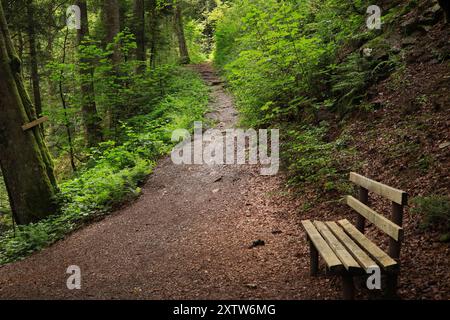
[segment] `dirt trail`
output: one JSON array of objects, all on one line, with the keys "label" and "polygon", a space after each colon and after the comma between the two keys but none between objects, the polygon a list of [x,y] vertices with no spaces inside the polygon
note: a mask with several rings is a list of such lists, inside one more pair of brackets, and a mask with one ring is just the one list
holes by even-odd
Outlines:
[{"label": "dirt trail", "polygon": [[[311,279],[308,274],[308,254],[303,233],[298,225],[295,205],[283,192],[281,186],[284,180],[281,176],[264,177],[259,175],[259,170],[256,166],[219,165],[175,165],[168,156],[157,167],[143,188],[143,195],[130,205],[99,222],[91,224],[52,246],[22,261],[0,267],[0,298],[127,299],[281,299],[338,298],[339,285],[331,285],[328,279],[322,277]],[[219,121],[218,128],[230,128],[236,123],[237,115],[231,98],[223,89],[219,80],[208,64],[193,66],[212,87],[211,117]],[[82,290],[68,290],[66,286],[66,270],[69,265],[80,265],[82,276]],[[265,240],[265,245],[249,249],[249,244],[258,239]]]}]

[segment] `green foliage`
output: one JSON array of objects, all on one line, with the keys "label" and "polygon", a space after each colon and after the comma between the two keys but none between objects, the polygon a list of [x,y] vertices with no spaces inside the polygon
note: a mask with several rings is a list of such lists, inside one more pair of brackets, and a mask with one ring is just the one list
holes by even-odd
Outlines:
[{"label": "green foliage", "polygon": [[3,177],[0,171],[0,214],[4,213],[8,213],[10,212],[10,208],[9,204],[7,191],[6,188]]},{"label": "green foliage", "polygon": [[0,264],[6,263],[19,259],[60,239],[86,222],[106,214],[115,206],[138,195],[140,191],[139,185],[151,171],[159,157],[169,151],[173,145],[170,139],[172,130],[176,128],[190,128],[193,121],[202,121],[208,102],[208,89],[197,75],[189,70],[170,68],[174,75],[167,79],[166,94],[152,109],[150,113],[136,116],[122,122],[118,132],[119,139],[115,141],[107,141],[90,150],[88,156],[89,160],[73,178],[60,184],[60,202],[62,206],[61,214],[52,216],[37,223],[18,227],[15,236],[13,230],[8,230],[0,236]]},{"label": "green foliage", "polygon": [[345,142],[341,139],[331,142],[325,142],[325,136],[328,131],[328,127],[325,123],[318,127],[306,126],[299,128],[291,129],[287,131],[287,136],[283,137],[285,141],[285,147],[282,156],[288,165],[288,170],[291,177],[289,181],[294,184],[314,184],[319,187],[324,191],[338,191],[344,193],[348,192],[348,186],[345,172],[348,172],[348,168],[344,168],[346,162],[342,161],[348,152],[345,148]]},{"label": "green foliage", "polygon": [[115,147],[114,144],[110,144],[110,148],[106,149],[95,161],[95,165],[87,169],[74,179],[61,185],[61,199],[64,204],[63,214],[82,219],[98,212],[105,212],[110,209],[115,205],[129,198],[139,194],[138,184],[142,181],[145,176],[149,174],[154,162],[144,158],[127,150],[125,145]]},{"label": "green foliage", "polygon": [[[69,88],[80,88],[80,84],[93,81],[96,107],[99,117],[103,120],[104,136],[119,141],[123,138],[123,132],[120,121],[127,121],[138,115],[147,115],[153,112],[155,108],[161,108],[160,104],[174,94],[176,102],[180,105],[179,99],[189,99],[184,90],[181,98],[177,81],[189,85],[187,78],[192,81],[193,91],[200,90],[199,80],[194,79],[191,73],[182,72],[174,65],[159,65],[151,69],[146,68],[143,73],[135,73],[140,62],[129,57],[136,46],[133,36],[125,29],[115,37],[114,42],[103,48],[100,42],[88,39],[78,47],[77,58],[71,63],[64,64],[55,62],[50,63],[46,66],[46,70],[54,84],[58,87],[59,79],[63,79],[62,91],[67,105],[66,109],[62,108],[59,94],[55,94],[56,98],[50,99],[45,113],[49,115],[55,125],[47,138],[54,154],[56,171],[60,179],[67,179],[72,173],[68,159],[70,147],[68,143],[67,130],[67,125],[72,133],[72,145],[75,152],[77,164],[81,165],[89,155],[89,150],[85,150],[85,139],[82,128],[82,116],[80,112],[83,101],[79,90],[70,90]],[[110,62],[114,47],[117,47],[120,53],[120,62],[115,66]],[[84,73],[77,72],[81,69],[88,69],[93,73]],[[190,102],[186,101],[181,109],[185,110]],[[162,108],[164,114],[168,116],[168,108]],[[176,72],[180,73],[179,77],[172,76]],[[202,86],[201,95],[206,95]],[[152,135],[152,139],[159,139],[156,135]],[[186,116],[183,110],[180,115]],[[108,129],[112,122],[111,130]]]},{"label": "green foliage", "polygon": [[236,41],[236,37],[239,35],[241,26],[241,12],[233,7],[226,4],[221,4],[209,15],[209,20],[216,25],[216,30],[214,35],[215,39],[215,49],[213,53],[214,63],[218,66],[223,68],[226,65],[235,59],[238,55],[239,51],[239,47]]},{"label": "green foliage", "polygon": [[[150,70],[146,69],[143,74],[136,73],[135,71],[141,62],[131,59],[130,54],[136,47],[133,35],[126,30],[116,36],[113,43],[109,44],[104,51],[99,44],[91,44],[81,49],[80,55],[89,61],[93,61],[94,81],[94,88],[96,95],[97,108],[102,118],[106,119],[113,114],[115,118],[122,119],[126,119],[138,114],[147,112],[164,94],[163,88],[165,87],[171,71],[173,71],[173,66],[163,66]],[[112,64],[110,58],[112,56],[114,48],[118,48],[120,53],[120,62],[116,65]]]},{"label": "green foliage", "polygon": [[8,195],[4,181],[3,177],[1,174],[1,170],[0,173],[0,235],[5,230],[11,227],[12,223],[11,215],[11,211],[9,203]]},{"label": "green foliage", "polygon": [[331,154],[334,149],[334,144],[323,142],[323,136],[326,129],[325,127],[319,128],[312,128],[304,127],[298,131],[294,130],[289,131],[289,136],[290,136],[288,152],[287,156],[290,158],[290,162],[289,171],[294,173],[293,181],[298,182],[317,182],[321,181],[326,184],[327,177],[331,177],[335,174],[335,170],[332,166],[332,161]]},{"label": "green foliage", "polygon": [[[328,127],[317,124],[322,120],[321,113],[330,114],[331,119],[337,113],[341,117],[354,110],[373,111],[373,106],[365,100],[368,86],[388,75],[401,65],[398,52],[394,52],[385,35],[375,30],[368,30],[365,23],[365,12],[369,1],[307,0],[303,1],[275,0],[236,0],[221,4],[213,11],[210,17],[216,24],[214,62],[224,73],[236,98],[243,125],[255,127],[267,126],[289,128],[283,139],[284,159],[293,183],[312,183],[326,191],[348,192],[348,185],[343,178],[350,168],[344,160],[352,151],[347,149],[345,139],[335,135],[328,140]],[[383,15],[397,10],[392,8],[385,11]]]},{"label": "green foliage", "polygon": [[206,39],[204,35],[204,25],[197,21],[193,20],[190,20],[185,23],[184,28],[185,36],[188,48],[189,55],[192,63],[196,64],[207,60],[206,49],[202,46],[206,43]]},{"label": "green foliage", "polygon": [[337,106],[341,113],[345,113],[351,107],[360,103],[365,96],[365,90],[371,77],[368,61],[359,55],[359,53],[353,53],[348,56],[345,61],[337,66],[336,67],[331,78],[333,84],[332,87],[332,93],[338,97],[337,102]]},{"label": "green foliage", "polygon": [[414,198],[412,202],[414,206],[411,211],[422,216],[422,228],[434,228],[443,232],[442,240],[443,239],[447,238],[450,233],[450,197],[437,195],[433,195],[426,197],[418,197]]},{"label": "green foliage", "polygon": [[216,13],[217,21],[215,63],[223,69],[230,82],[246,124],[253,125],[261,125],[279,119],[299,119],[317,104],[331,98],[324,95],[332,82],[331,76],[336,67],[334,63],[339,49],[345,42],[354,41],[349,35],[356,34],[363,23],[363,16],[354,12],[348,3],[331,0],[319,2],[313,1],[239,0],[228,6],[222,6],[223,16]]}]

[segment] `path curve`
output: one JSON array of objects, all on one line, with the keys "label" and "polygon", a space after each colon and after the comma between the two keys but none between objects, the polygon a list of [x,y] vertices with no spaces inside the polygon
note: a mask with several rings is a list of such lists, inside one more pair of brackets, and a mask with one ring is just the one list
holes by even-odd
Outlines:
[{"label": "path curve", "polygon": [[[51,299],[55,298],[66,299],[289,299],[338,298],[338,286],[330,284],[327,278],[310,278],[308,274],[308,250],[305,244],[304,235],[299,226],[295,205],[281,187],[284,182],[283,176],[264,177],[259,175],[259,168],[251,166],[174,165],[168,157],[161,161],[142,189],[143,193],[135,202],[100,221],[85,227],[53,245],[21,261],[0,267],[0,299]],[[218,128],[228,128],[235,124],[237,115],[231,97],[225,92],[219,79],[208,64],[193,66],[212,87],[211,116],[218,120]],[[66,286],[67,275],[66,270],[69,265],[79,265],[82,273],[82,290],[68,290]],[[265,245],[249,249],[249,244],[258,239],[265,240]]]}]

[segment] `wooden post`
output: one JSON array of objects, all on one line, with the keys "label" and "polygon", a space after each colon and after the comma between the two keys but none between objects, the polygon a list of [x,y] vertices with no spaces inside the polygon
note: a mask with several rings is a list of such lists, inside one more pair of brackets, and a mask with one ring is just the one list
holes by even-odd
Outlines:
[{"label": "wooden post", "polygon": [[388,299],[395,299],[396,297],[397,286],[398,280],[398,274],[394,273],[395,274],[389,274],[387,275],[386,284],[386,291],[385,291],[387,300]]},{"label": "wooden post", "polygon": [[342,275],[343,295],[343,299],[346,300],[353,300],[354,298],[354,283],[352,274],[346,273]]},{"label": "wooden post", "polygon": [[[396,297],[397,284],[398,280],[398,272],[387,275],[387,284],[386,293],[388,299],[392,299]],[[389,238],[389,256],[398,262],[400,261],[400,255],[401,243],[402,239],[400,237],[397,242],[393,238]],[[392,214],[391,221],[400,226],[402,226],[403,218],[403,205],[399,204],[395,202],[392,202]]]},{"label": "wooden post", "polygon": [[[403,205],[398,204],[394,202],[392,202],[392,217],[391,221],[401,227],[402,226],[403,216]],[[389,240],[389,256],[394,259],[398,261],[400,257],[400,252],[402,238],[397,241],[391,238]]]},{"label": "wooden post", "polygon": [[[368,191],[367,189],[363,187],[359,187],[359,201],[366,205],[368,205]],[[358,214],[357,219],[356,228],[362,233],[364,233],[365,227],[365,219],[362,215]]]},{"label": "wooden post", "polygon": [[308,240],[310,249],[310,275],[313,276],[317,274],[318,270],[318,251],[315,247],[311,240],[310,240],[308,236]]}]

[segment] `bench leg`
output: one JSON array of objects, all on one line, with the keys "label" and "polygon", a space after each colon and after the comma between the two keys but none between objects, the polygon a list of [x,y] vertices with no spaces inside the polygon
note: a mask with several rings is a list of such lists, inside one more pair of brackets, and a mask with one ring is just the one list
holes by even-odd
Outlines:
[{"label": "bench leg", "polygon": [[390,274],[392,275],[388,275],[386,280],[386,298],[389,299],[394,299],[397,297],[396,293],[397,289],[398,275],[396,274]]},{"label": "bench leg", "polygon": [[346,274],[342,275],[343,295],[343,299],[346,300],[353,300],[354,298],[354,292],[355,290],[354,285],[353,276],[349,274]]},{"label": "bench leg", "polygon": [[313,276],[317,274],[318,272],[318,252],[311,240],[308,238],[309,245],[310,249],[310,275]]}]

